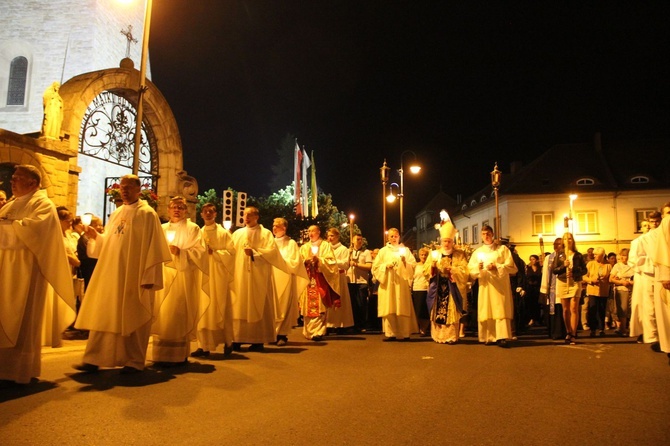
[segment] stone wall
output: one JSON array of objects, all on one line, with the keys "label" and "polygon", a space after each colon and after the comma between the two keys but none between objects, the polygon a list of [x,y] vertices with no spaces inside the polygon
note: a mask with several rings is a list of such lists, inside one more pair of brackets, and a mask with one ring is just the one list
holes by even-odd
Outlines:
[{"label": "stone wall", "polygon": [[40,169],[42,176],[42,187],[46,190],[48,195],[57,206],[63,205],[74,211],[76,210],[77,184],[78,178],[78,168],[71,164],[73,154],[69,148],[69,144],[65,141],[41,140],[0,129],[0,162],[16,164],[30,164]]},{"label": "stone wall", "polygon": [[[63,82],[79,74],[118,66],[126,51],[126,39],[119,31],[133,25],[133,34],[137,36],[138,43],[131,45],[131,58],[139,68],[141,49],[141,38],[144,16],[144,1],[137,1],[126,4],[113,0],[2,0],[0,19],[0,127],[18,133],[40,132],[42,122],[42,96],[46,88],[54,81]],[[25,106],[7,106],[7,89],[10,63],[17,55],[28,58],[28,80]]]}]

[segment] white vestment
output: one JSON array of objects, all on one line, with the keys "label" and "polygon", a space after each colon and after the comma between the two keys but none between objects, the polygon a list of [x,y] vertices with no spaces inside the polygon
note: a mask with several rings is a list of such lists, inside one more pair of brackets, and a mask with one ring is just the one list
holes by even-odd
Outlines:
[{"label": "white vestment", "polygon": [[63,243],[60,225],[55,207],[43,189],[8,202],[0,211],[0,378],[21,383],[29,383],[32,378],[39,376],[41,364],[41,330],[47,289],[51,287],[61,303],[56,305],[71,316],[60,319],[63,324],[55,329],[60,334],[74,318],[75,301],[70,270]]},{"label": "white vestment", "polygon": [[630,337],[636,337],[643,333],[644,343],[653,343],[658,341],[657,326],[654,305],[655,266],[649,254],[657,242],[658,228],[655,228],[632,241],[629,253],[629,265],[634,268],[635,273],[631,303]]},{"label": "white vestment", "polygon": [[340,298],[341,303],[340,307],[332,307],[327,310],[326,320],[328,328],[342,328],[354,326],[354,321],[351,300],[348,288],[348,280],[345,273],[349,267],[349,249],[339,242],[335,245],[331,245],[334,253],[341,293]]},{"label": "white vestment", "polygon": [[654,300],[655,314],[655,319],[657,326],[657,334],[660,347],[663,352],[670,353],[670,291],[664,287],[662,282],[670,282],[670,217],[666,216],[662,221],[660,227],[656,229],[656,243],[651,247],[649,255],[655,266]]},{"label": "white vestment", "polygon": [[275,241],[288,269],[289,273],[273,268],[274,277],[277,288],[277,299],[276,308],[277,312],[275,326],[277,336],[287,336],[295,323],[296,325],[299,314],[299,308],[298,301],[301,294],[307,286],[309,280],[304,266],[301,260],[299,248],[295,241],[285,235],[280,238],[275,238]]},{"label": "white vestment", "polygon": [[[231,299],[233,314],[233,334],[235,343],[248,343],[257,344],[275,342],[275,314],[276,290],[272,268],[276,267],[286,271],[286,265],[275,243],[273,234],[259,224],[253,227],[247,227],[241,228],[234,232],[232,236],[235,258],[233,286],[231,290]],[[253,256],[246,255],[245,248],[253,249]]]},{"label": "white vestment", "polygon": [[201,295],[201,286],[209,281],[206,250],[201,240],[200,228],[195,224],[185,219],[175,223],[169,222],[162,225],[164,231],[174,231],[175,238],[170,244],[179,248],[179,255],[172,255],[172,260],[163,265],[163,289],[156,292],[153,323],[152,328],[153,341],[152,358],[154,362],[183,362],[190,354],[190,341],[196,339],[196,328],[199,320],[209,305],[207,294]]},{"label": "white vestment", "polygon": [[[338,300],[341,292],[341,283],[339,280],[339,273],[332,248],[328,242],[319,239],[303,244],[300,248],[301,265],[302,264],[306,274],[305,261],[315,256],[319,259],[317,274],[321,274],[329,286],[337,295]],[[302,293],[300,297],[300,310],[304,320],[303,335],[308,339],[324,336],[327,330],[326,323],[326,307],[321,298],[314,299],[314,292],[310,300],[309,290],[313,292],[317,285],[316,277],[310,277],[308,286]]]},{"label": "white vestment", "polygon": [[[401,245],[394,246],[388,243],[379,252],[372,265],[372,274],[379,284],[378,293],[378,316],[382,318],[383,329],[386,337],[408,338],[411,333],[418,332],[418,327],[411,297],[411,283],[413,278],[416,261],[412,253]],[[405,263],[400,258],[400,247],[405,249]]]},{"label": "white vestment", "polygon": [[202,306],[204,300],[209,301],[209,305],[198,323],[197,336],[199,347],[206,351],[213,351],[222,343],[228,346],[232,345],[233,339],[233,323],[230,288],[233,280],[234,263],[232,239],[231,233],[218,224],[212,224],[202,228],[202,241],[206,249],[212,250],[211,254],[207,253],[207,257],[209,272],[209,281],[204,285],[200,293]]},{"label": "white vestment", "polygon": [[[471,278],[479,280],[478,303],[479,342],[492,342],[503,339],[512,339],[511,321],[514,315],[513,308],[513,300],[510,281],[510,275],[518,272],[511,253],[507,247],[503,245],[498,246],[493,245],[483,245],[473,252],[468,265]],[[480,272],[479,265],[480,261],[484,263],[484,267]],[[490,264],[496,267],[492,270],[487,269]]]},{"label": "white vestment", "polygon": [[90,331],[83,362],[105,367],[128,366],[140,369],[144,368],[154,306],[155,291],[163,288],[162,264],[171,260],[171,255],[156,213],[143,199],[130,205],[122,205],[113,212],[103,234],[99,234],[95,240],[90,239],[86,250],[90,257],[99,259],[86,292],[75,327]]}]

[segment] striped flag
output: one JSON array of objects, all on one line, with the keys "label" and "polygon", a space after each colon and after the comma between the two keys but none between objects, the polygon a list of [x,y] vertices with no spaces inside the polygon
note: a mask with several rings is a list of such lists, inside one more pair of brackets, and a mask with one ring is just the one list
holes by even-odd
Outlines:
[{"label": "striped flag", "polygon": [[318,214],[318,202],[317,200],[318,196],[318,192],[316,179],[316,175],[315,160],[313,150],[311,153],[312,158],[311,159],[311,179],[312,201],[312,218],[316,217]]},{"label": "striped flag", "polygon": [[301,195],[301,170],[303,154],[298,145],[296,137],[294,153],[294,201],[296,205],[296,215],[303,216],[303,209]]},{"label": "striped flag", "polygon": [[304,216],[305,218],[309,217],[309,206],[308,198],[309,200],[308,191],[307,170],[311,164],[310,159],[307,154],[303,147],[302,154],[302,195]]}]

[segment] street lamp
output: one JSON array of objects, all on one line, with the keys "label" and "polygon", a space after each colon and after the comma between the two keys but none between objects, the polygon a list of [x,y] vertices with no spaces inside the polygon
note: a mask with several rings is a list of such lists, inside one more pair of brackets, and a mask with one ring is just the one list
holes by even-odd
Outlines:
[{"label": "street lamp", "polygon": [[499,204],[498,195],[502,172],[498,168],[496,161],[494,168],[494,170],[490,173],[491,177],[491,183],[494,191],[495,199],[495,216],[496,214],[495,223],[496,239],[500,240],[500,225]]},{"label": "street lamp", "polygon": [[[394,182],[390,184],[389,189],[389,193],[386,197],[387,202],[389,203],[393,203],[399,195],[398,191],[399,187],[397,183]],[[394,194],[394,187],[396,188],[396,192]]]},{"label": "street lamp", "polygon": [[[132,174],[138,175],[141,143],[142,136],[143,106],[143,98],[144,94],[147,89],[146,84],[146,70],[151,18],[152,4],[153,0],[146,0],[143,33],[140,67],[140,82],[138,92],[137,112],[136,119],[136,125],[134,143],[133,166]],[[131,0],[121,0],[126,4]]]},{"label": "street lamp", "polygon": [[380,169],[380,176],[382,184],[382,207],[383,229],[383,235],[382,242],[385,243],[386,241],[386,185],[389,179],[389,172],[390,168],[388,167],[385,158],[383,164],[383,165]]},{"label": "street lamp", "polygon": [[405,154],[411,154],[413,157],[413,161],[410,167],[410,171],[412,174],[416,174],[422,169],[416,162],[416,155],[412,150],[406,150],[401,153],[400,162],[400,169],[397,170],[400,176],[400,191],[398,195],[399,200],[400,216],[400,236],[402,240],[404,233],[404,179],[403,158]]}]

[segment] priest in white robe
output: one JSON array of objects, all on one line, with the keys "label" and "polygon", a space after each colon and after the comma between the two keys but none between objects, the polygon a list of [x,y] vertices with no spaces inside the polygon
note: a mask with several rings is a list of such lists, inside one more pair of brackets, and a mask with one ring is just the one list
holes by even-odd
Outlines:
[{"label": "priest in white robe", "polygon": [[298,300],[308,283],[307,273],[301,260],[299,248],[296,242],[286,235],[288,223],[285,218],[274,218],[272,231],[275,237],[275,242],[286,264],[288,273],[276,268],[272,268],[277,289],[276,322],[275,322],[277,345],[281,346],[286,345],[292,326],[297,323],[299,312]]},{"label": "priest in white robe", "polygon": [[330,228],[327,232],[327,237],[328,241],[331,245],[336,262],[337,271],[339,276],[341,295],[340,293],[341,306],[329,308],[327,312],[327,327],[333,329],[339,330],[354,326],[354,321],[352,305],[348,285],[348,279],[346,275],[346,271],[349,267],[350,259],[350,250],[340,242],[340,231],[336,228]]},{"label": "priest in white robe", "polygon": [[[75,314],[75,301],[71,275],[62,239],[60,225],[55,206],[48,197],[45,190],[40,190],[41,174],[34,166],[18,165],[10,180],[14,199],[0,209],[0,294],[0,381],[26,384],[41,374],[41,331],[47,290],[51,287],[73,319]],[[71,323],[63,318],[63,326],[56,328],[59,334]]]},{"label": "priest in white robe", "polygon": [[235,256],[233,287],[231,291],[233,315],[234,350],[240,351],[242,344],[251,344],[250,351],[263,351],[263,343],[271,343],[275,341],[276,288],[272,270],[273,266],[287,272],[285,261],[280,254],[271,232],[258,223],[259,211],[254,207],[246,207],[244,214],[245,227],[234,232],[232,237]]},{"label": "priest in white robe", "polygon": [[194,357],[206,357],[220,345],[224,344],[224,356],[228,357],[232,354],[233,340],[233,321],[230,288],[233,280],[234,264],[232,236],[229,231],[216,222],[217,211],[214,204],[206,203],[201,207],[201,216],[205,223],[201,231],[203,244],[207,252],[208,273],[209,279],[207,283],[203,283],[203,288],[200,292],[201,300],[200,304],[204,305],[206,301],[210,303],[198,323],[197,334],[198,348],[190,355]]},{"label": "priest in white robe", "polygon": [[172,257],[170,262],[163,265],[163,274],[164,288],[156,292],[156,301],[154,309],[154,319],[151,331],[153,336],[152,355],[154,365],[167,367],[186,363],[190,352],[190,342],[196,340],[196,331],[198,322],[209,305],[208,294],[201,295],[201,286],[206,286],[209,279],[209,269],[207,264],[206,249],[201,240],[201,232],[199,226],[187,219],[187,205],[184,197],[176,196],[171,199],[168,208],[170,221],[162,225]]},{"label": "priest in white robe", "polygon": [[86,292],[75,327],[90,332],[82,363],[72,366],[77,370],[94,373],[100,367],[123,367],[122,373],[135,373],[144,369],[153,315],[155,292],[163,288],[162,264],[172,259],[158,216],[147,202],[139,199],[141,187],[139,178],[134,175],[126,175],[121,179],[120,187],[123,204],[113,212],[103,234],[99,234],[90,226],[85,233],[90,239],[86,250],[90,257],[99,259]]},{"label": "priest in white robe", "polygon": [[416,261],[413,255],[406,247],[399,243],[400,237],[399,231],[394,227],[387,231],[388,242],[379,252],[373,263],[372,274],[379,284],[378,293],[378,316],[382,318],[382,326],[385,336],[384,341],[409,340],[410,334],[418,332],[418,326],[411,296],[411,283],[413,279]]},{"label": "priest in white robe", "polygon": [[510,251],[506,246],[494,242],[493,230],[490,226],[484,225],[481,233],[483,245],[473,252],[468,265],[470,277],[479,280],[478,305],[479,341],[487,344],[495,342],[501,347],[509,347],[508,341],[512,338],[511,322],[514,317],[510,275],[518,272]]},{"label": "priest in white robe", "polygon": [[300,310],[303,317],[303,336],[316,342],[321,341],[327,332],[326,319],[326,313],[328,308],[340,306],[341,284],[336,260],[331,245],[320,237],[321,231],[317,225],[312,225],[308,228],[309,242],[300,246],[300,256],[309,279],[308,285],[300,298]]}]

